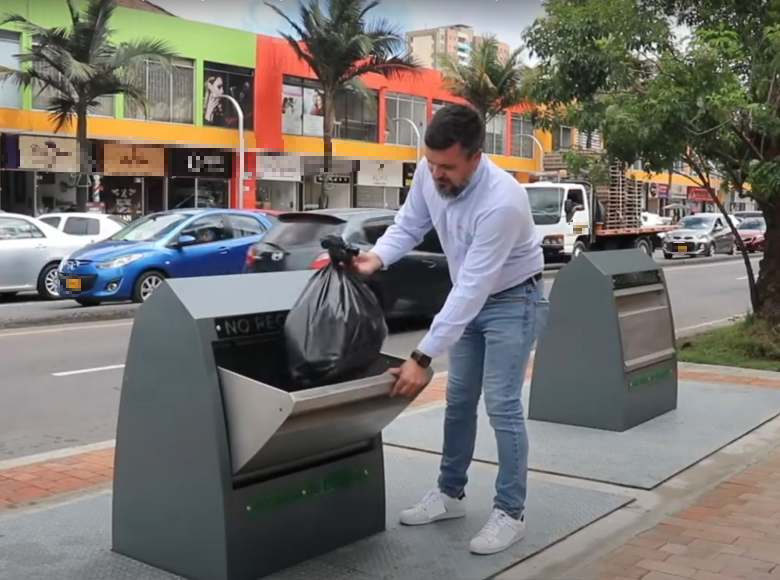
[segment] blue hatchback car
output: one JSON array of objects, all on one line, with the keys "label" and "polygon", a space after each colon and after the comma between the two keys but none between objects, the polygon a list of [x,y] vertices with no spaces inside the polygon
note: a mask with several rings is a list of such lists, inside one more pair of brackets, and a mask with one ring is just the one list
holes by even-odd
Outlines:
[{"label": "blue hatchback car", "polygon": [[74,299],[83,306],[95,305],[105,301],[132,300],[136,302],[144,302],[166,278],[238,274],[243,271],[248,248],[259,241],[276,220],[273,216],[259,212],[224,209],[186,209],[156,213],[134,221],[108,239],[79,249],[62,262],[59,268],[60,296]]}]

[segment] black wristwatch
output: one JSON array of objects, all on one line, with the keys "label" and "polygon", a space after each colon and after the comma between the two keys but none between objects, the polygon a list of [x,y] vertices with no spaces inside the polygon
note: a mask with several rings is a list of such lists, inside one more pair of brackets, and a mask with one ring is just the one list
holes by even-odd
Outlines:
[{"label": "black wristwatch", "polygon": [[421,368],[425,369],[429,368],[432,362],[431,357],[425,354],[418,350],[414,350],[409,357],[416,362]]}]

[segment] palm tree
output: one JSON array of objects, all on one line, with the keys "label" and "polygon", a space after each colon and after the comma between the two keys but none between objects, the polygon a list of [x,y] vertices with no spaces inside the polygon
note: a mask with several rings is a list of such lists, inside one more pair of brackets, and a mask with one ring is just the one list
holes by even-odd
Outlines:
[{"label": "palm tree", "polygon": [[[297,23],[274,4],[265,3],[285,20],[295,32],[295,36],[280,32],[299,58],[309,66],[321,84],[322,96],[324,168],[325,175],[330,171],[336,94],[349,87],[364,95],[365,89],[360,80],[361,75],[375,73],[391,78],[415,71],[418,66],[408,52],[402,34],[384,19],[366,20],[367,13],[379,5],[379,1],[353,0],[326,0],[326,10],[321,9],[320,0],[301,1]],[[326,199],[324,178],[321,205]]]},{"label": "palm tree", "polygon": [[77,207],[80,212],[85,209],[88,196],[87,175],[90,171],[89,146],[87,127],[88,113],[98,107],[100,97],[122,94],[131,102],[146,108],[147,103],[142,89],[132,82],[132,69],[146,60],[153,60],[168,65],[175,54],[163,40],[143,39],[117,44],[112,43],[110,22],[115,9],[115,0],[91,0],[84,11],[80,11],[78,0],[65,0],[70,16],[70,27],[44,28],[19,15],[4,15],[0,21],[0,25],[11,24],[33,37],[33,46],[29,52],[17,55],[23,68],[16,70],[0,67],[0,81],[14,79],[20,87],[33,87],[39,94],[48,89],[54,92],[47,109],[55,124],[55,132],[59,132],[76,118],[76,134],[80,155],[80,185],[77,191]]},{"label": "palm tree", "polygon": [[504,62],[499,56],[498,43],[495,37],[487,36],[470,52],[468,64],[461,64],[458,59],[448,55],[439,56],[438,63],[443,72],[445,84],[452,93],[468,101],[477,111],[485,123],[503,111],[524,101],[521,89],[521,83],[524,71],[520,61],[520,49],[514,50]]}]

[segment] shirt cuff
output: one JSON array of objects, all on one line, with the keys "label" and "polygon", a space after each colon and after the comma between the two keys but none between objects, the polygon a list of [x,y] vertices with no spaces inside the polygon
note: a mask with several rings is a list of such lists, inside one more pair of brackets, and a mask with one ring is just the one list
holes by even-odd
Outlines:
[{"label": "shirt cuff", "polygon": [[433,359],[437,358],[443,355],[447,348],[441,348],[437,340],[433,337],[429,331],[424,337],[419,344],[417,350],[430,357]]},{"label": "shirt cuff", "polygon": [[400,259],[392,249],[384,246],[376,245],[370,250],[379,257],[382,263],[382,269],[387,269],[393,264]]}]

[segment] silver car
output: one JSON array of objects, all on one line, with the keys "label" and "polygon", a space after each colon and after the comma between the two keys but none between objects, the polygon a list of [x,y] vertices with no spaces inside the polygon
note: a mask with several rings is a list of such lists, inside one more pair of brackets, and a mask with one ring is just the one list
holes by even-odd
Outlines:
[{"label": "silver car", "polygon": [[717,253],[734,254],[736,246],[734,236],[731,231],[726,225],[722,216],[714,213],[702,213],[687,216],[680,221],[677,229],[670,232],[664,237],[663,246],[664,257],[669,260],[675,256],[711,256]]},{"label": "silver car", "polygon": [[58,274],[57,269],[61,260],[77,249],[85,245],[85,241],[79,237],[66,235],[48,225],[28,216],[4,212],[0,216],[0,296],[5,297],[24,291],[36,291],[42,296],[48,299],[58,298]]}]

